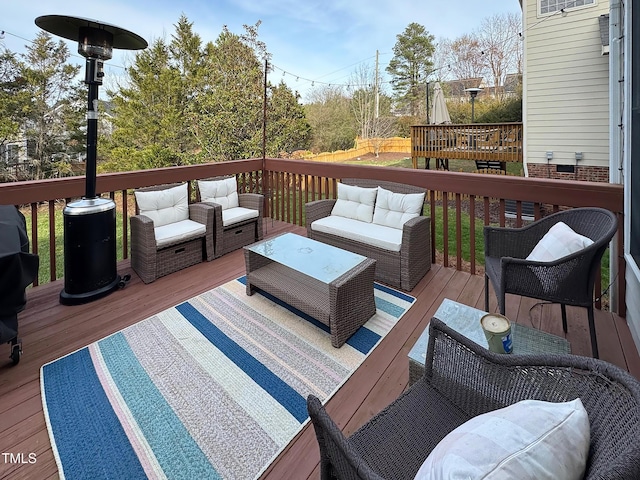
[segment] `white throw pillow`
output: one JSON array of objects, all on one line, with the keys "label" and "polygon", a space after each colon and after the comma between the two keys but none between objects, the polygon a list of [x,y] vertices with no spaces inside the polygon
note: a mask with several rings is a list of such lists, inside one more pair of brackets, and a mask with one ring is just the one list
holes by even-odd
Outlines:
[{"label": "white throw pillow", "polygon": [[416,475],[415,480],[463,479],[506,480],[577,480],[583,478],[590,446],[590,427],[587,413],[579,398],[570,402],[556,403],[528,400],[472,418],[443,438],[427,458]]},{"label": "white throw pillow", "polygon": [[371,223],[373,219],[374,206],[378,189],[376,188],[367,188],[338,183],[337,185],[338,189],[336,202],[330,214]]},{"label": "white throw pillow", "polygon": [[379,186],[375,206],[373,218],[373,223],[399,229],[401,229],[407,221],[420,215],[424,204],[425,193],[407,194],[394,193]]},{"label": "white throw pillow", "polygon": [[563,222],[559,222],[552,226],[549,230],[538,243],[526,259],[532,261],[551,262],[576,252],[593,244],[593,240],[577,233]]},{"label": "white throw pillow", "polygon": [[185,220],[189,218],[188,195],[187,183],[174,187],[161,190],[144,192],[140,191],[134,192],[138,208],[139,213],[144,215],[152,219],[154,223],[154,228],[173,223]]},{"label": "white throw pillow", "polygon": [[198,180],[198,187],[200,194],[200,200],[203,202],[211,202],[219,204],[222,206],[222,210],[239,206],[239,199],[237,191],[237,184],[235,176],[220,180]]}]

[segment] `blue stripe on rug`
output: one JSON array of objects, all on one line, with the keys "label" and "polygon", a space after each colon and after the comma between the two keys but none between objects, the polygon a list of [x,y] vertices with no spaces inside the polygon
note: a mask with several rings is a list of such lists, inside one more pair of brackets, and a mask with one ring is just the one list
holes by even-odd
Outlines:
[{"label": "blue stripe on rug", "polygon": [[374,283],[374,288],[394,296],[403,300],[409,303],[413,303],[415,300],[415,298],[402,292],[397,290],[378,283]]},{"label": "blue stripe on rug", "polygon": [[[363,326],[344,342],[361,353],[368,354],[372,349],[377,344],[381,337],[380,335]],[[283,301],[269,293],[256,287],[255,292],[263,296],[278,305],[284,308],[329,334],[330,334],[330,327],[319,321],[307,314]],[[405,310],[388,308],[388,312],[397,318]],[[241,283],[246,285],[246,275],[236,279]],[[376,306],[377,308],[379,299],[375,297]]]},{"label": "blue stripe on rug", "polygon": [[376,308],[396,318],[398,318],[405,312],[405,308],[394,304],[382,298],[376,296],[375,299]]},{"label": "blue stripe on rug", "polygon": [[[122,333],[117,333],[98,342],[105,363],[117,387],[153,452],[167,478],[200,478],[217,479],[221,478],[171,407],[140,364]],[[181,452],[180,456],[175,454]]]},{"label": "blue stripe on rug", "polygon": [[190,303],[186,302],[176,306],[176,310],[180,313],[214,345],[284,407],[302,424],[308,417],[306,399],[280,378],[272,373],[268,368],[252,356],[207,319]]},{"label": "blue stripe on rug", "polygon": [[67,479],[90,479],[113,478],[142,479],[147,477],[99,380],[88,349],[84,348],[56,362],[43,366],[43,387],[45,394],[47,413],[50,425],[57,440],[56,445],[59,458],[66,467],[63,472]]}]

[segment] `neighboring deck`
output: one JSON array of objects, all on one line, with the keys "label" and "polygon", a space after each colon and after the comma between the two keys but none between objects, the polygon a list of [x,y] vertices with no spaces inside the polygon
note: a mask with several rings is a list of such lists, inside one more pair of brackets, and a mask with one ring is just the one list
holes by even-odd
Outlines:
[{"label": "neighboring deck", "polygon": [[[0,346],[0,453],[24,454],[25,464],[11,463],[0,456],[0,478],[57,479],[57,470],[45,424],[40,394],[39,370],[42,365],[183,301],[244,274],[245,270],[242,251],[238,250],[212,262],[200,264],[162,278],[146,286],[132,271],[127,260],[119,266],[119,274],[132,273],[132,280],[126,288],[94,302],[79,306],[61,306],[57,298],[64,284],[59,281],[29,290],[27,307],[19,316],[20,335],[23,340],[24,355],[19,365],[10,367],[8,344]],[[408,380],[408,365],[407,354],[444,298],[449,298],[480,309],[484,308],[483,277],[435,265],[411,293],[418,301],[367,359],[364,363],[328,403],[328,411],[349,434],[399,395],[406,387]],[[624,368],[640,379],[640,359],[624,319],[605,312],[596,311],[596,326],[601,358]],[[312,426],[308,424],[262,477],[270,479],[295,478],[319,478],[319,454]],[[538,305],[536,300],[507,295],[507,316],[515,321],[562,336],[559,306]],[[566,337],[571,343],[573,354],[591,355],[586,310],[567,307],[569,331]],[[289,231],[305,235],[305,229],[285,223],[266,220],[267,236]],[[30,453],[36,453],[36,463],[27,463]],[[490,295],[492,310],[496,308],[495,295]]]}]

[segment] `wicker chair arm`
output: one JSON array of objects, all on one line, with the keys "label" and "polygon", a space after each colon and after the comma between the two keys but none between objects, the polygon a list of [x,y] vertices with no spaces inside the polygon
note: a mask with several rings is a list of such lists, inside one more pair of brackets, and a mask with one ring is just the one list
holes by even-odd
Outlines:
[{"label": "wicker chair arm", "polygon": [[131,266],[145,283],[149,283],[155,280],[157,276],[157,243],[155,238],[154,225],[152,219],[144,215],[141,214],[130,217],[131,237]]},{"label": "wicker chair arm", "polygon": [[215,251],[214,247],[215,239],[215,217],[216,209],[212,204],[201,202],[189,205],[190,219],[206,226],[205,236],[206,256],[207,261],[213,260],[215,256]]},{"label": "wicker chair arm", "polygon": [[262,194],[248,193],[243,193],[238,195],[239,201],[239,205],[242,207],[259,211],[259,216],[263,216],[264,201],[264,197]]},{"label": "wicker chair arm", "polygon": [[536,231],[532,231],[526,227],[517,229],[501,227],[484,226],[484,233],[485,256],[492,257],[501,257],[525,258],[529,255],[546,231],[539,236]]},{"label": "wicker chair arm", "polygon": [[320,446],[321,480],[328,480],[338,478],[340,474],[347,476],[357,474],[357,478],[368,480],[386,480],[381,476],[374,472],[348,440],[326,411],[319,399],[313,395],[309,395],[307,401],[308,411],[314,422],[314,427],[317,439]]},{"label": "wicker chair arm", "polygon": [[325,199],[323,200],[317,200],[312,202],[306,203],[305,209],[306,217],[306,224],[308,230],[311,224],[316,220],[329,216],[335,204],[336,200],[330,199]]},{"label": "wicker chair arm", "polygon": [[153,250],[156,251],[156,244],[153,219],[143,214],[139,214],[130,217],[130,221],[132,242],[140,242],[140,245],[149,246],[153,245]]},{"label": "wicker chair arm", "polygon": [[403,226],[402,245],[401,250],[416,254],[420,252],[424,252],[424,246],[430,244],[430,217],[421,216],[415,217],[406,222]]},{"label": "wicker chair arm", "polygon": [[209,231],[213,232],[214,211],[214,207],[210,204],[202,203],[189,204],[189,218],[194,221],[205,225],[207,229],[207,234]]}]

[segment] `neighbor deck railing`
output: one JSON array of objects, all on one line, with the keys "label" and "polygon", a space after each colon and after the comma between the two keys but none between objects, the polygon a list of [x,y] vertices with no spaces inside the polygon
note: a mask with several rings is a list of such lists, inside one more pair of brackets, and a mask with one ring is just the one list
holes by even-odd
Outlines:
[{"label": "neighbor deck railing", "polygon": [[522,122],[513,123],[425,125],[411,126],[411,152],[413,167],[417,168],[418,158],[460,159],[465,160],[499,162],[523,162],[522,145]]},{"label": "neighbor deck railing", "polygon": [[[265,194],[265,214],[271,218],[305,226],[305,203],[318,198],[335,198],[337,181],[342,178],[352,177],[384,180],[415,185],[427,189],[426,212],[431,218],[432,252],[427,252],[436,263],[436,244],[444,266],[454,266],[459,270],[466,269],[477,274],[483,266],[482,226],[490,224],[522,226],[527,220],[523,214],[523,202],[533,202],[534,217],[539,219],[544,213],[582,206],[599,206],[615,212],[619,219],[619,230],[616,240],[619,252],[623,252],[623,189],[622,185],[464,173],[384,167],[331,164],[301,160],[269,159],[232,160],[228,162],[99,175],[97,179],[97,191],[114,199],[117,205],[120,236],[118,240],[119,258],[128,258],[128,218],[135,213],[132,191],[140,187],[185,181],[190,182],[191,198],[195,198],[192,181],[213,176],[237,175],[241,191],[261,192]],[[24,205],[31,218],[29,227],[31,248],[34,253],[48,251],[51,282],[62,275],[62,266],[55,254],[62,251],[63,233],[56,225],[56,216],[60,216],[65,203],[84,194],[84,177],[0,184],[0,204]],[[625,286],[623,257],[619,254],[617,279],[619,304],[613,308],[624,316],[624,294]],[[38,245],[38,218],[47,217],[49,248]],[[515,203],[515,218],[509,218],[506,203],[507,199]],[[600,296],[600,282],[596,282],[596,296]]]}]

